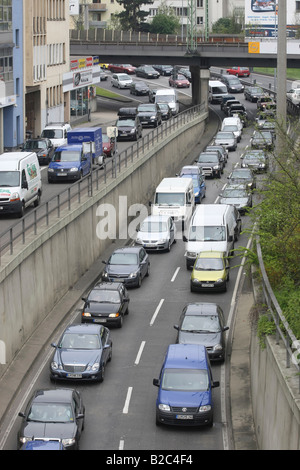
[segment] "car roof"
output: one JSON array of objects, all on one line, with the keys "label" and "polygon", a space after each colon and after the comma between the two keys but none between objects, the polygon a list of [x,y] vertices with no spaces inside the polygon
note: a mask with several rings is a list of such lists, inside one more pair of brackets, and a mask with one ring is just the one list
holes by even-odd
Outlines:
[{"label": "car roof", "polygon": [[165,364],[165,368],[176,368],[193,369],[197,368],[202,369],[207,369],[207,355],[205,346],[201,345],[193,344],[171,344],[168,348]]},{"label": "car roof", "polygon": [[119,287],[124,287],[124,285],[123,283],[113,282],[100,282],[94,286],[92,290],[118,290],[121,288]]},{"label": "car roof", "polygon": [[202,315],[207,314],[214,315],[218,314],[219,307],[216,303],[204,302],[194,302],[196,303],[191,303],[187,304],[184,310],[185,310],[185,315]]},{"label": "car roof", "polygon": [[124,247],[116,249],[113,253],[137,253],[139,252],[141,248],[136,246],[131,246],[127,247]]},{"label": "car roof", "polygon": [[98,334],[103,327],[103,325],[95,324],[84,323],[80,323],[80,324],[71,325],[66,328],[64,332],[64,333],[68,332],[69,333],[74,333],[83,334],[81,333],[90,334]]},{"label": "car roof", "polygon": [[55,402],[60,403],[64,402],[69,403],[72,399],[73,389],[60,389],[56,388],[58,389],[39,389],[34,392],[34,402],[38,402],[42,403],[51,401],[53,403]]},{"label": "car roof", "polygon": [[146,217],[143,221],[143,222],[148,221],[167,221],[172,217],[168,215],[164,215],[160,214],[162,215],[150,215]]}]

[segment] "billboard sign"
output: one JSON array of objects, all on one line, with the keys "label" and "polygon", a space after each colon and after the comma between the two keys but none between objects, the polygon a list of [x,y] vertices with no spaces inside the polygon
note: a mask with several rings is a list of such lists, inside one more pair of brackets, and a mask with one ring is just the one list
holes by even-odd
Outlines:
[{"label": "billboard sign", "polygon": [[[245,35],[247,38],[256,37],[269,37],[276,38],[278,29],[278,3],[281,0],[245,0]],[[295,24],[295,2],[292,0],[286,0],[287,8],[287,37],[294,37],[297,26]]]}]

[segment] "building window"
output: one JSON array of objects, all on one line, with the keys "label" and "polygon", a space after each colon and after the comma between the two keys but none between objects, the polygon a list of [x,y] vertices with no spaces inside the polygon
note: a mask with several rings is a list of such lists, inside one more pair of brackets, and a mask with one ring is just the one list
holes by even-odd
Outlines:
[{"label": "building window", "polygon": [[0,0],[0,31],[11,31],[12,29],[12,0]]}]

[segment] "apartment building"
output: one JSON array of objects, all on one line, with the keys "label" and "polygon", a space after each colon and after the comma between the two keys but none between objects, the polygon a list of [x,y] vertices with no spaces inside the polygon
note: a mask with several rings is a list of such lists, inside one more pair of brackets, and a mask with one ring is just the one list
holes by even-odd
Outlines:
[{"label": "apartment building", "polygon": [[77,13],[76,15],[72,14],[70,21],[70,29],[77,29],[84,28],[82,29],[99,28],[107,28],[111,26],[112,21],[111,21],[114,14],[118,13],[122,10],[122,6],[117,3],[117,0],[109,0],[105,3],[103,3],[99,0],[72,0],[72,9]]}]

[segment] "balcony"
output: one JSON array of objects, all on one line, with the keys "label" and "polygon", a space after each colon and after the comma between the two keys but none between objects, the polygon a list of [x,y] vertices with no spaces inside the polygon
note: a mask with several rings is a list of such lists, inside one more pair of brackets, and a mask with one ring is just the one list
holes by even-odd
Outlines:
[{"label": "balcony", "polygon": [[106,4],[96,3],[90,3],[92,4],[88,4],[88,8],[89,12],[106,12],[107,10]]}]

